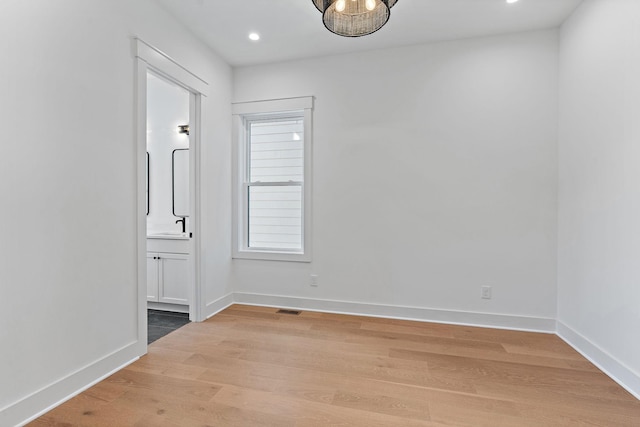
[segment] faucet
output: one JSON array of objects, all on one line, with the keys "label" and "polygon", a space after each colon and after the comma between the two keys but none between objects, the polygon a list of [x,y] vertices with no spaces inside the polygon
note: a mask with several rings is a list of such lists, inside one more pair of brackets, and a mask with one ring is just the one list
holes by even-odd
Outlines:
[{"label": "faucet", "polygon": [[176,224],[181,223],[182,225],[182,233],[186,233],[186,219],[185,217],[181,217],[183,218],[177,220],[176,223]]}]

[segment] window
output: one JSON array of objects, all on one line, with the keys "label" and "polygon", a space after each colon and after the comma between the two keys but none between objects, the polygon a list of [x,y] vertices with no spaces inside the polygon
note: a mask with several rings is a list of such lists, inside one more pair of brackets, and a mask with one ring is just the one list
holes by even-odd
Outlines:
[{"label": "window", "polygon": [[311,119],[312,97],[234,104],[235,150],[234,220],[234,258],[242,258],[293,261],[310,261],[310,215]]}]

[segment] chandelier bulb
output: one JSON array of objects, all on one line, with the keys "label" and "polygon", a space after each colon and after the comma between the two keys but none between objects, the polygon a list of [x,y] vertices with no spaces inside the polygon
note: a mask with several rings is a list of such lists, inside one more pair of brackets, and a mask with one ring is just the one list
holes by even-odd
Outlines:
[{"label": "chandelier bulb", "polygon": [[335,8],[337,12],[342,12],[345,10],[346,6],[346,0],[338,0]]},{"label": "chandelier bulb", "polygon": [[366,9],[370,11],[374,10],[376,6],[376,0],[366,0],[365,6],[366,4]]}]

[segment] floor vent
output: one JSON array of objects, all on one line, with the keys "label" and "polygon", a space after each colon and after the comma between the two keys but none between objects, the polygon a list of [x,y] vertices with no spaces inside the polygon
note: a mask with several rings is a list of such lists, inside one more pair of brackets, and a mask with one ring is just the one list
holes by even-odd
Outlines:
[{"label": "floor vent", "polygon": [[301,312],[302,311],[292,310],[281,309],[277,311],[277,314],[282,314],[295,315],[299,315]]}]

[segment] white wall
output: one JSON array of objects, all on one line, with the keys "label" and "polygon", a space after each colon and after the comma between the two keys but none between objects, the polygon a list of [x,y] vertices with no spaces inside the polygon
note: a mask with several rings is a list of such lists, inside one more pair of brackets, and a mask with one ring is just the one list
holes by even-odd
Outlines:
[{"label": "white wall", "polygon": [[[279,301],[260,297],[243,297],[241,293],[289,296],[303,300],[279,299],[296,303],[315,299],[436,309],[450,312],[438,320],[500,324],[497,318],[465,316],[456,311],[516,316],[504,326],[553,329],[556,309],[557,81],[558,53],[557,31],[547,31],[426,45],[236,69],[234,75],[234,102],[311,95],[316,97],[314,116],[313,263],[305,264],[233,260],[233,281],[242,301]],[[480,300],[480,285],[493,285],[493,300]],[[319,274],[319,288],[309,287],[309,273]],[[413,311],[414,315],[431,318],[437,313]]]},{"label": "white wall", "polygon": [[559,291],[558,308],[559,332],[640,397],[640,274],[638,258],[640,251],[640,169],[638,165],[640,152],[640,2],[633,0],[587,0],[562,27],[560,81],[561,93],[559,201]]},{"label": "white wall", "polygon": [[136,265],[136,150],[134,127],[134,60],[131,37],[138,34],[210,82],[209,113],[205,124],[203,150],[204,177],[203,218],[216,218],[203,224],[203,251],[207,258],[205,284],[208,298],[215,299],[226,292],[226,280],[213,275],[219,263],[228,263],[230,248],[228,232],[229,213],[216,202],[229,196],[229,130],[231,69],[151,1],[103,0],[5,0],[0,3],[0,128],[4,131],[0,161],[0,192],[3,202],[0,211],[0,374],[0,425],[13,425],[136,356],[145,346],[137,336]]}]

